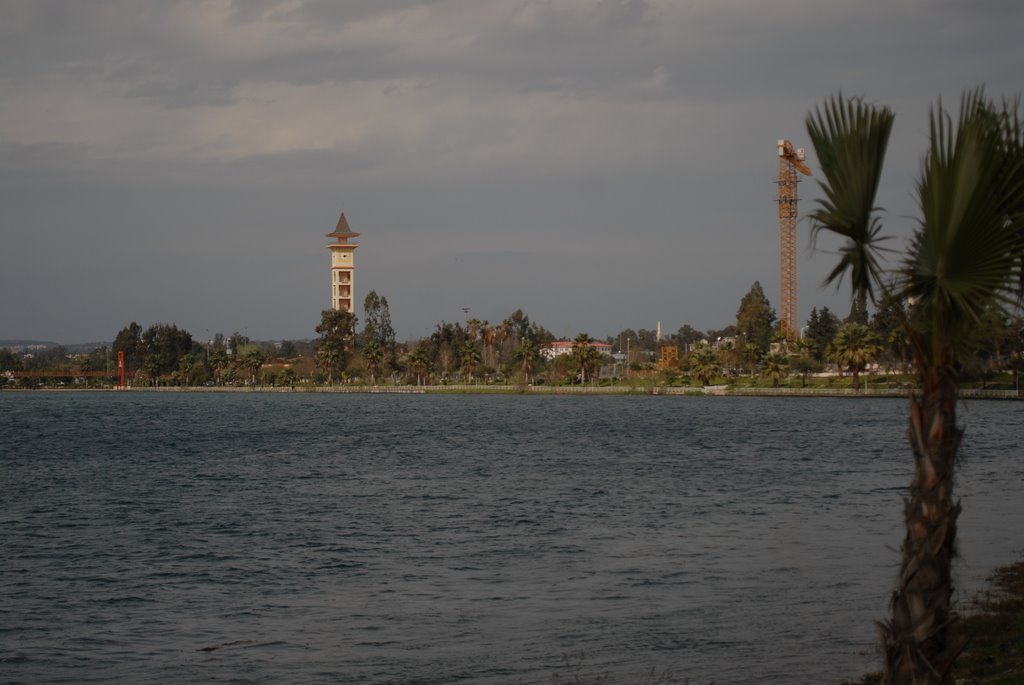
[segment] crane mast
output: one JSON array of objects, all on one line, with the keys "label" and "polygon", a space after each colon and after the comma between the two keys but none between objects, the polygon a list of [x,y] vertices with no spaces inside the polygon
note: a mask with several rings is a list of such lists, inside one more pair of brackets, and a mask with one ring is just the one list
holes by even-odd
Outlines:
[{"label": "crane mast", "polygon": [[800,180],[797,171],[805,175],[811,175],[811,170],[804,164],[805,154],[804,148],[794,149],[790,141],[786,139],[781,139],[776,142],[779,160],[778,182],[778,206],[780,233],[780,328],[791,339],[797,339],[799,324],[797,305],[797,247],[796,226],[798,215],[798,204],[797,187]]}]

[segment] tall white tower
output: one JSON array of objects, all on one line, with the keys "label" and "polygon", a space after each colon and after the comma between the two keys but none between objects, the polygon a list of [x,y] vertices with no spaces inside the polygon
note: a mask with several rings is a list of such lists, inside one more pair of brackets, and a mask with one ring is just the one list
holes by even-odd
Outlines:
[{"label": "tall white tower", "polygon": [[354,251],[359,245],[348,241],[361,235],[352,231],[342,211],[334,231],[325,236],[335,238],[337,242],[328,244],[331,255],[331,277],[332,281],[331,296],[331,307],[337,311],[354,312],[354,270]]}]

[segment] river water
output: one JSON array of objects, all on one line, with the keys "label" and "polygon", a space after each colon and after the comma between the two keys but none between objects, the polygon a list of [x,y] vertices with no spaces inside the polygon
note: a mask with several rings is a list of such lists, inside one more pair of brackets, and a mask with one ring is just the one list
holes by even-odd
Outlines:
[{"label": "river water", "polygon": [[[694,683],[829,683],[877,668],[874,620],[883,617],[896,572],[903,496],[913,465],[903,437],[907,402],[894,399],[476,396],[311,394],[0,393],[0,682],[132,682],[551,683],[555,674],[633,683],[654,672]],[[969,597],[993,566],[1017,560],[1024,549],[1024,465],[1019,403],[974,401],[960,410],[967,431],[958,490],[963,499],[958,584]]]}]

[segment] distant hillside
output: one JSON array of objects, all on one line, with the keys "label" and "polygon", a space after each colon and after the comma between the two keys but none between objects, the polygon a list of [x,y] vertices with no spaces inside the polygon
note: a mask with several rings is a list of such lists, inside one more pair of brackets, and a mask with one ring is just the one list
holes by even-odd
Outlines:
[{"label": "distant hillside", "polygon": [[88,342],[86,343],[80,343],[64,344],[63,346],[71,353],[87,353],[97,349],[105,347],[109,348],[112,347],[112,342]]},{"label": "distant hillside", "polygon": [[22,352],[26,351],[47,349],[58,346],[58,343],[50,341],[28,340],[0,340],[0,348],[6,348],[13,351]]},{"label": "distant hillside", "polygon": [[[57,342],[49,341],[14,339],[0,340],[0,349],[8,349],[15,352],[26,352],[39,351],[61,346],[62,344]],[[100,347],[111,346],[110,342],[90,342],[86,343],[79,343],[63,344],[64,348],[70,353],[83,353],[90,352]]]}]

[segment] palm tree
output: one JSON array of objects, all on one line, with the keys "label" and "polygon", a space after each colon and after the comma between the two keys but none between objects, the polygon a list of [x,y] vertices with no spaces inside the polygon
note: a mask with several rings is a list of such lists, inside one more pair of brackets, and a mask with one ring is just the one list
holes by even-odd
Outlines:
[{"label": "palm tree", "polygon": [[771,379],[773,388],[778,388],[782,378],[786,377],[789,369],[786,355],[778,352],[772,352],[767,355],[764,360],[764,366],[762,373],[765,377]]},{"label": "palm tree", "polygon": [[586,383],[588,371],[593,371],[599,357],[599,354],[592,344],[594,340],[586,333],[580,332],[573,342],[572,355],[580,372],[581,383]]},{"label": "palm tree", "polygon": [[788,354],[792,345],[796,342],[796,338],[791,338],[789,330],[787,330],[780,325],[773,330],[771,338],[772,347]]},{"label": "palm tree", "polygon": [[160,361],[157,355],[153,354],[148,354],[144,359],[143,366],[143,370],[150,380],[152,385],[157,386],[159,385],[160,370]]},{"label": "palm tree", "polygon": [[250,373],[251,385],[255,386],[257,373],[266,360],[265,356],[259,348],[253,345],[246,349],[240,358],[240,365]]},{"label": "palm tree", "polygon": [[473,373],[481,361],[480,353],[476,345],[473,341],[467,339],[463,344],[460,351],[462,368],[468,382],[472,384],[473,378]]},{"label": "palm tree", "polygon": [[791,369],[800,376],[802,389],[806,387],[807,376],[811,373],[820,370],[820,363],[815,360],[812,356],[805,354],[801,354],[791,360]]},{"label": "palm tree", "polygon": [[796,342],[796,347],[797,355],[790,360],[790,367],[792,371],[800,375],[801,381],[801,388],[806,387],[806,382],[808,374],[820,370],[820,366],[814,356],[814,352],[817,346],[815,341],[805,337],[799,338]]},{"label": "palm tree", "polygon": [[749,363],[751,376],[754,376],[756,372],[756,366],[761,357],[761,348],[755,343],[746,343],[743,348],[743,352],[744,356]]},{"label": "palm tree", "polygon": [[191,385],[192,377],[196,367],[196,360],[194,355],[190,354],[184,354],[179,360],[178,374],[180,383],[187,387]]},{"label": "palm tree", "polygon": [[796,348],[798,355],[812,357],[816,347],[815,341],[805,337],[797,340],[796,343]]},{"label": "palm tree", "polygon": [[906,331],[902,327],[892,330],[882,341],[883,349],[890,363],[889,367],[891,372],[895,373],[899,372],[905,374],[909,373],[910,361],[910,346]]},{"label": "palm tree", "polygon": [[720,358],[726,367],[726,371],[730,376],[734,375],[734,367],[736,364],[736,357],[740,352],[732,340],[722,341],[719,347],[718,352]]},{"label": "palm tree", "polygon": [[378,341],[372,339],[364,346],[363,355],[367,370],[371,377],[371,385],[376,385],[376,375],[383,360],[383,351]]},{"label": "palm tree", "polygon": [[706,345],[701,345],[694,350],[690,356],[690,373],[697,377],[701,382],[703,386],[707,386],[714,377],[719,374],[721,370],[721,366],[715,352]]},{"label": "palm tree", "polygon": [[495,366],[492,362],[493,354],[493,348],[496,337],[495,330],[486,319],[481,324],[479,330],[480,339],[483,345],[482,360],[487,366]]},{"label": "palm tree", "polygon": [[826,197],[817,201],[818,207],[810,215],[812,222],[812,238],[816,238],[821,230],[827,230],[847,239],[840,251],[841,259],[825,281],[829,284],[838,281],[849,271],[855,302],[864,310],[869,296],[874,302],[874,286],[881,281],[882,272],[879,259],[882,226],[874,203],[881,175],[883,162],[895,115],[887,108],[875,108],[856,98],[845,101],[840,93],[806,119],[807,128],[826,180],[818,183]]},{"label": "palm tree", "polygon": [[342,353],[339,345],[335,340],[327,339],[318,344],[315,354],[315,364],[326,372],[328,376],[328,385],[333,385],[333,376],[342,359]]},{"label": "palm tree", "polygon": [[535,343],[530,338],[523,338],[521,342],[520,346],[515,355],[516,359],[521,361],[525,383],[531,383],[531,375],[533,371],[535,362],[539,359],[540,353]]},{"label": "palm tree", "polygon": [[426,346],[421,343],[408,357],[407,361],[409,368],[416,377],[418,386],[424,383],[424,378],[429,372],[432,366],[430,353]]},{"label": "palm tree", "polygon": [[826,180],[821,184],[826,196],[811,215],[815,231],[828,230],[848,238],[839,263],[830,276],[831,282],[849,272],[854,296],[862,302],[876,290],[913,303],[900,322],[910,342],[920,387],[912,397],[908,434],[916,468],[904,510],[906,533],[902,546],[900,578],[892,597],[890,618],[881,625],[884,682],[899,684],[942,684],[964,644],[951,630],[957,619],[952,603],[951,562],[955,552],[956,521],[961,508],[953,497],[954,470],[963,433],[955,421],[959,394],[958,367],[973,351],[987,311],[1016,305],[1024,280],[1024,123],[1017,105],[1004,105],[1000,110],[978,90],[964,94],[956,123],[939,102],[930,115],[930,145],[916,190],[922,215],[892,285],[887,285],[876,258],[880,231],[874,200],[893,116],[890,110],[836,96],[808,117],[806,124]]},{"label": "palm tree", "polygon": [[512,327],[509,321],[506,319],[496,327],[496,332],[498,360],[499,365],[505,357],[505,342],[509,340],[512,336]]},{"label": "palm tree", "polygon": [[859,375],[875,358],[882,349],[877,335],[866,326],[856,323],[847,323],[840,328],[830,347],[830,356],[841,369],[847,369],[852,373],[852,388],[856,390],[860,388]]},{"label": "palm tree", "polygon": [[223,348],[216,347],[210,351],[208,359],[210,364],[214,371],[217,386],[221,384],[221,380],[222,372],[231,365],[231,360]]},{"label": "palm tree", "polygon": [[470,341],[475,341],[480,327],[482,323],[479,319],[473,318],[466,321],[466,336]]}]

